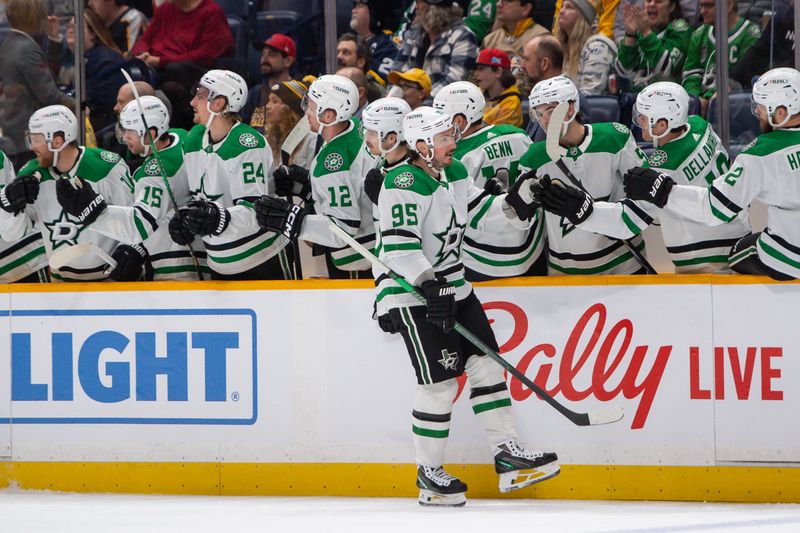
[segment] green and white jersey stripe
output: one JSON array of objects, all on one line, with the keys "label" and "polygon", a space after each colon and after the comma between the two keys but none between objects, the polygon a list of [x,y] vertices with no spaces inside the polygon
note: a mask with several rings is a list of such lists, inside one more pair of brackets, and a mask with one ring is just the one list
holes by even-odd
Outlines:
[{"label": "green and white jersey stripe", "polygon": [[273,189],[273,163],[272,152],[265,138],[257,131],[244,123],[236,123],[224,139],[203,149],[203,137],[207,134],[203,125],[193,126],[184,143],[185,162],[191,198],[201,198],[216,202],[229,210],[230,224],[220,236],[207,236],[203,238],[207,254],[207,265],[215,272],[227,275],[245,272],[262,264],[277,254],[289,241],[282,235],[261,229],[257,223],[252,205],[255,200]]},{"label": "green and white jersey stripe", "polygon": [[762,232],[757,244],[758,257],[764,264],[791,277],[800,278],[800,128],[787,128],[760,135],[753,143],[742,151],[727,172],[715,179],[710,187],[675,186],[665,207],[692,219],[715,225],[734,222],[742,211],[746,210],[755,198],[768,206],[767,228]]},{"label": "green and white jersey stripe", "polygon": [[[596,201],[616,202],[625,198],[621,177],[630,168],[647,165],[646,156],[636,145],[627,127],[617,123],[598,123],[586,126],[586,136],[579,145],[567,148],[561,147],[562,159],[582,185]],[[549,251],[549,271],[550,275],[571,274],[630,274],[639,270],[641,266],[626,247],[620,242],[595,232],[577,228],[566,219],[550,213],[544,213]],[[548,156],[543,141],[533,144],[520,162],[520,171],[535,169],[538,175],[546,175],[571,183]],[[638,203],[629,201],[624,204],[625,214],[620,221],[628,227],[643,228],[652,222],[652,217]],[[644,243],[638,234],[632,242],[639,250],[644,251]]]}]

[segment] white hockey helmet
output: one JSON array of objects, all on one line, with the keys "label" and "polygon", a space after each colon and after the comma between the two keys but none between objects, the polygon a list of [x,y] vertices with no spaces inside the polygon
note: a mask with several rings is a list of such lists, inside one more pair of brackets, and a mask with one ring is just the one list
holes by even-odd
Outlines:
[{"label": "white hockey helmet", "polygon": [[336,119],[331,124],[324,124],[320,121],[321,127],[347,121],[354,115],[358,108],[359,96],[357,87],[353,81],[343,75],[324,75],[313,81],[303,100],[302,107],[305,111],[309,100],[314,102],[317,106],[316,115],[317,119],[321,119],[324,111],[330,109],[336,112]]},{"label": "white hockey helmet", "polygon": [[122,130],[132,130],[138,135],[140,142],[144,148],[144,156],[149,155],[152,147],[144,141],[149,138],[145,124],[142,120],[142,113],[148,128],[156,128],[155,140],[168,131],[170,117],[167,109],[164,103],[158,98],[154,96],[142,96],[140,100],[142,108],[141,113],[138,102],[135,99],[128,103],[122,110],[119,117],[119,123]]},{"label": "white hockey helmet", "polygon": [[[54,153],[54,158],[53,165],[57,164],[58,153],[62,150],[70,143],[78,140],[78,123],[73,111],[63,105],[51,105],[39,109],[34,112],[29,119],[28,124],[28,130],[26,133],[26,141],[30,147],[30,135],[35,134],[43,134],[47,148]],[[64,143],[58,148],[53,148],[52,143],[57,133],[63,135]]]},{"label": "white hockey helmet", "polygon": [[[681,85],[673,82],[659,82],[646,86],[638,95],[633,110],[634,123],[639,124],[638,116],[643,116],[647,122],[647,133],[652,136],[655,147],[659,145],[658,141],[672,130],[684,126],[688,122],[689,102],[689,95]],[[667,128],[663,134],[657,136],[653,132],[653,128],[659,120],[666,120]]]},{"label": "white hockey helmet", "polygon": [[[367,106],[362,113],[361,121],[363,130],[375,131],[381,143],[380,149],[382,157],[399,146],[404,141],[403,130],[403,119],[411,110],[410,106],[405,100],[394,97],[386,97],[374,101]],[[386,137],[390,133],[396,133],[397,139],[395,145],[388,149],[384,150],[382,144]]]},{"label": "white hockey helmet", "polygon": [[429,152],[428,156],[422,156],[430,167],[433,159],[434,136],[439,133],[445,132],[453,128],[452,119],[449,115],[442,111],[428,106],[422,106],[415,109],[410,113],[406,115],[403,121],[403,135],[410,148],[419,154],[416,145],[418,141],[422,141],[428,146]]},{"label": "white hockey helmet", "polygon": [[463,114],[467,122],[467,127],[482,120],[485,107],[485,99],[480,89],[472,83],[467,81],[459,81],[447,85],[438,92],[433,101],[433,107],[444,112],[454,119],[456,115]]},{"label": "white hockey helmet", "polygon": [[557,76],[552,78],[541,81],[534,86],[529,96],[529,114],[532,121],[538,121],[535,112],[536,107],[547,104],[558,104],[564,102],[574,102],[574,114],[566,121],[565,125],[569,124],[578,114],[580,107],[580,102],[578,90],[574,83],[568,78],[564,76]]},{"label": "white hockey helmet", "polygon": [[218,97],[225,97],[227,101],[226,111],[234,113],[240,111],[245,104],[248,94],[248,88],[244,79],[239,75],[234,72],[226,70],[214,69],[205,73],[199,81],[199,85],[207,89],[209,93],[207,101],[208,107],[212,101]]},{"label": "white hockey helmet", "polygon": [[[752,111],[756,114],[756,105],[762,105],[766,108],[769,124],[775,128],[780,128],[793,116],[800,113],[800,72],[792,68],[784,67],[770,70],[760,77],[753,86],[752,95]],[[773,114],[780,107],[785,107],[787,112],[787,118],[780,124],[773,123]]]}]

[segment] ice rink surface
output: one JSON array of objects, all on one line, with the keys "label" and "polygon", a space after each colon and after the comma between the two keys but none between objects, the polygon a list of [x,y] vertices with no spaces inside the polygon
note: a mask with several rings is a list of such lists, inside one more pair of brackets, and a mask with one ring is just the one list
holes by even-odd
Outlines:
[{"label": "ice rink surface", "polygon": [[173,496],[57,493],[8,489],[0,492],[0,533],[75,532],[190,532],[194,533],[263,532],[389,532],[436,531],[499,533],[506,531],[547,532],[662,532],[720,531],[800,532],[800,505],[788,504],[765,505],[663,502],[619,502],[563,500],[500,500],[470,499],[462,509],[440,509],[422,508],[412,499],[365,498]]}]

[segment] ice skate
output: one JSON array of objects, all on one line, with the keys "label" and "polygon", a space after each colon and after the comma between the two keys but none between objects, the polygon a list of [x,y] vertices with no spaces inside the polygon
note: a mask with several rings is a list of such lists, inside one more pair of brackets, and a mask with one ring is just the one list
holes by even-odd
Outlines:
[{"label": "ice skate", "polygon": [[466,502],[465,493],[467,489],[467,485],[457,478],[446,472],[441,466],[437,467],[419,466],[416,485],[420,488],[419,501],[420,505],[427,506],[442,506],[459,507],[464,506]]},{"label": "ice skate", "polygon": [[560,468],[556,454],[548,452],[536,452],[522,448],[516,440],[509,440],[502,443],[495,448],[495,470],[500,475],[499,488],[501,492],[510,492],[551,478],[559,474]]}]

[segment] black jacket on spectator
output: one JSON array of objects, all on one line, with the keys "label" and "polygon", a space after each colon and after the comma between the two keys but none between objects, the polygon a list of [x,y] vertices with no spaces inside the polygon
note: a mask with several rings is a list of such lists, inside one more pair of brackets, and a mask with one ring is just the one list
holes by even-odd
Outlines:
[{"label": "black jacket on spectator", "polygon": [[100,43],[85,52],[86,60],[85,71],[87,83],[87,105],[90,109],[90,119],[94,128],[99,131],[116,120],[113,108],[116,102],[116,96],[120,87],[124,84],[125,80],[120,71],[124,61],[121,55],[114,50]]},{"label": "black jacket on spectator", "polygon": [[[732,78],[742,84],[746,88],[751,87],[753,78],[762,74],[771,68],[784,67],[794,67],[794,11],[793,4],[784,0],[777,0],[776,5],[776,12],[762,33],[760,38],[752,45],[734,67],[730,74]],[[772,51],[772,64],[768,61]]]}]

